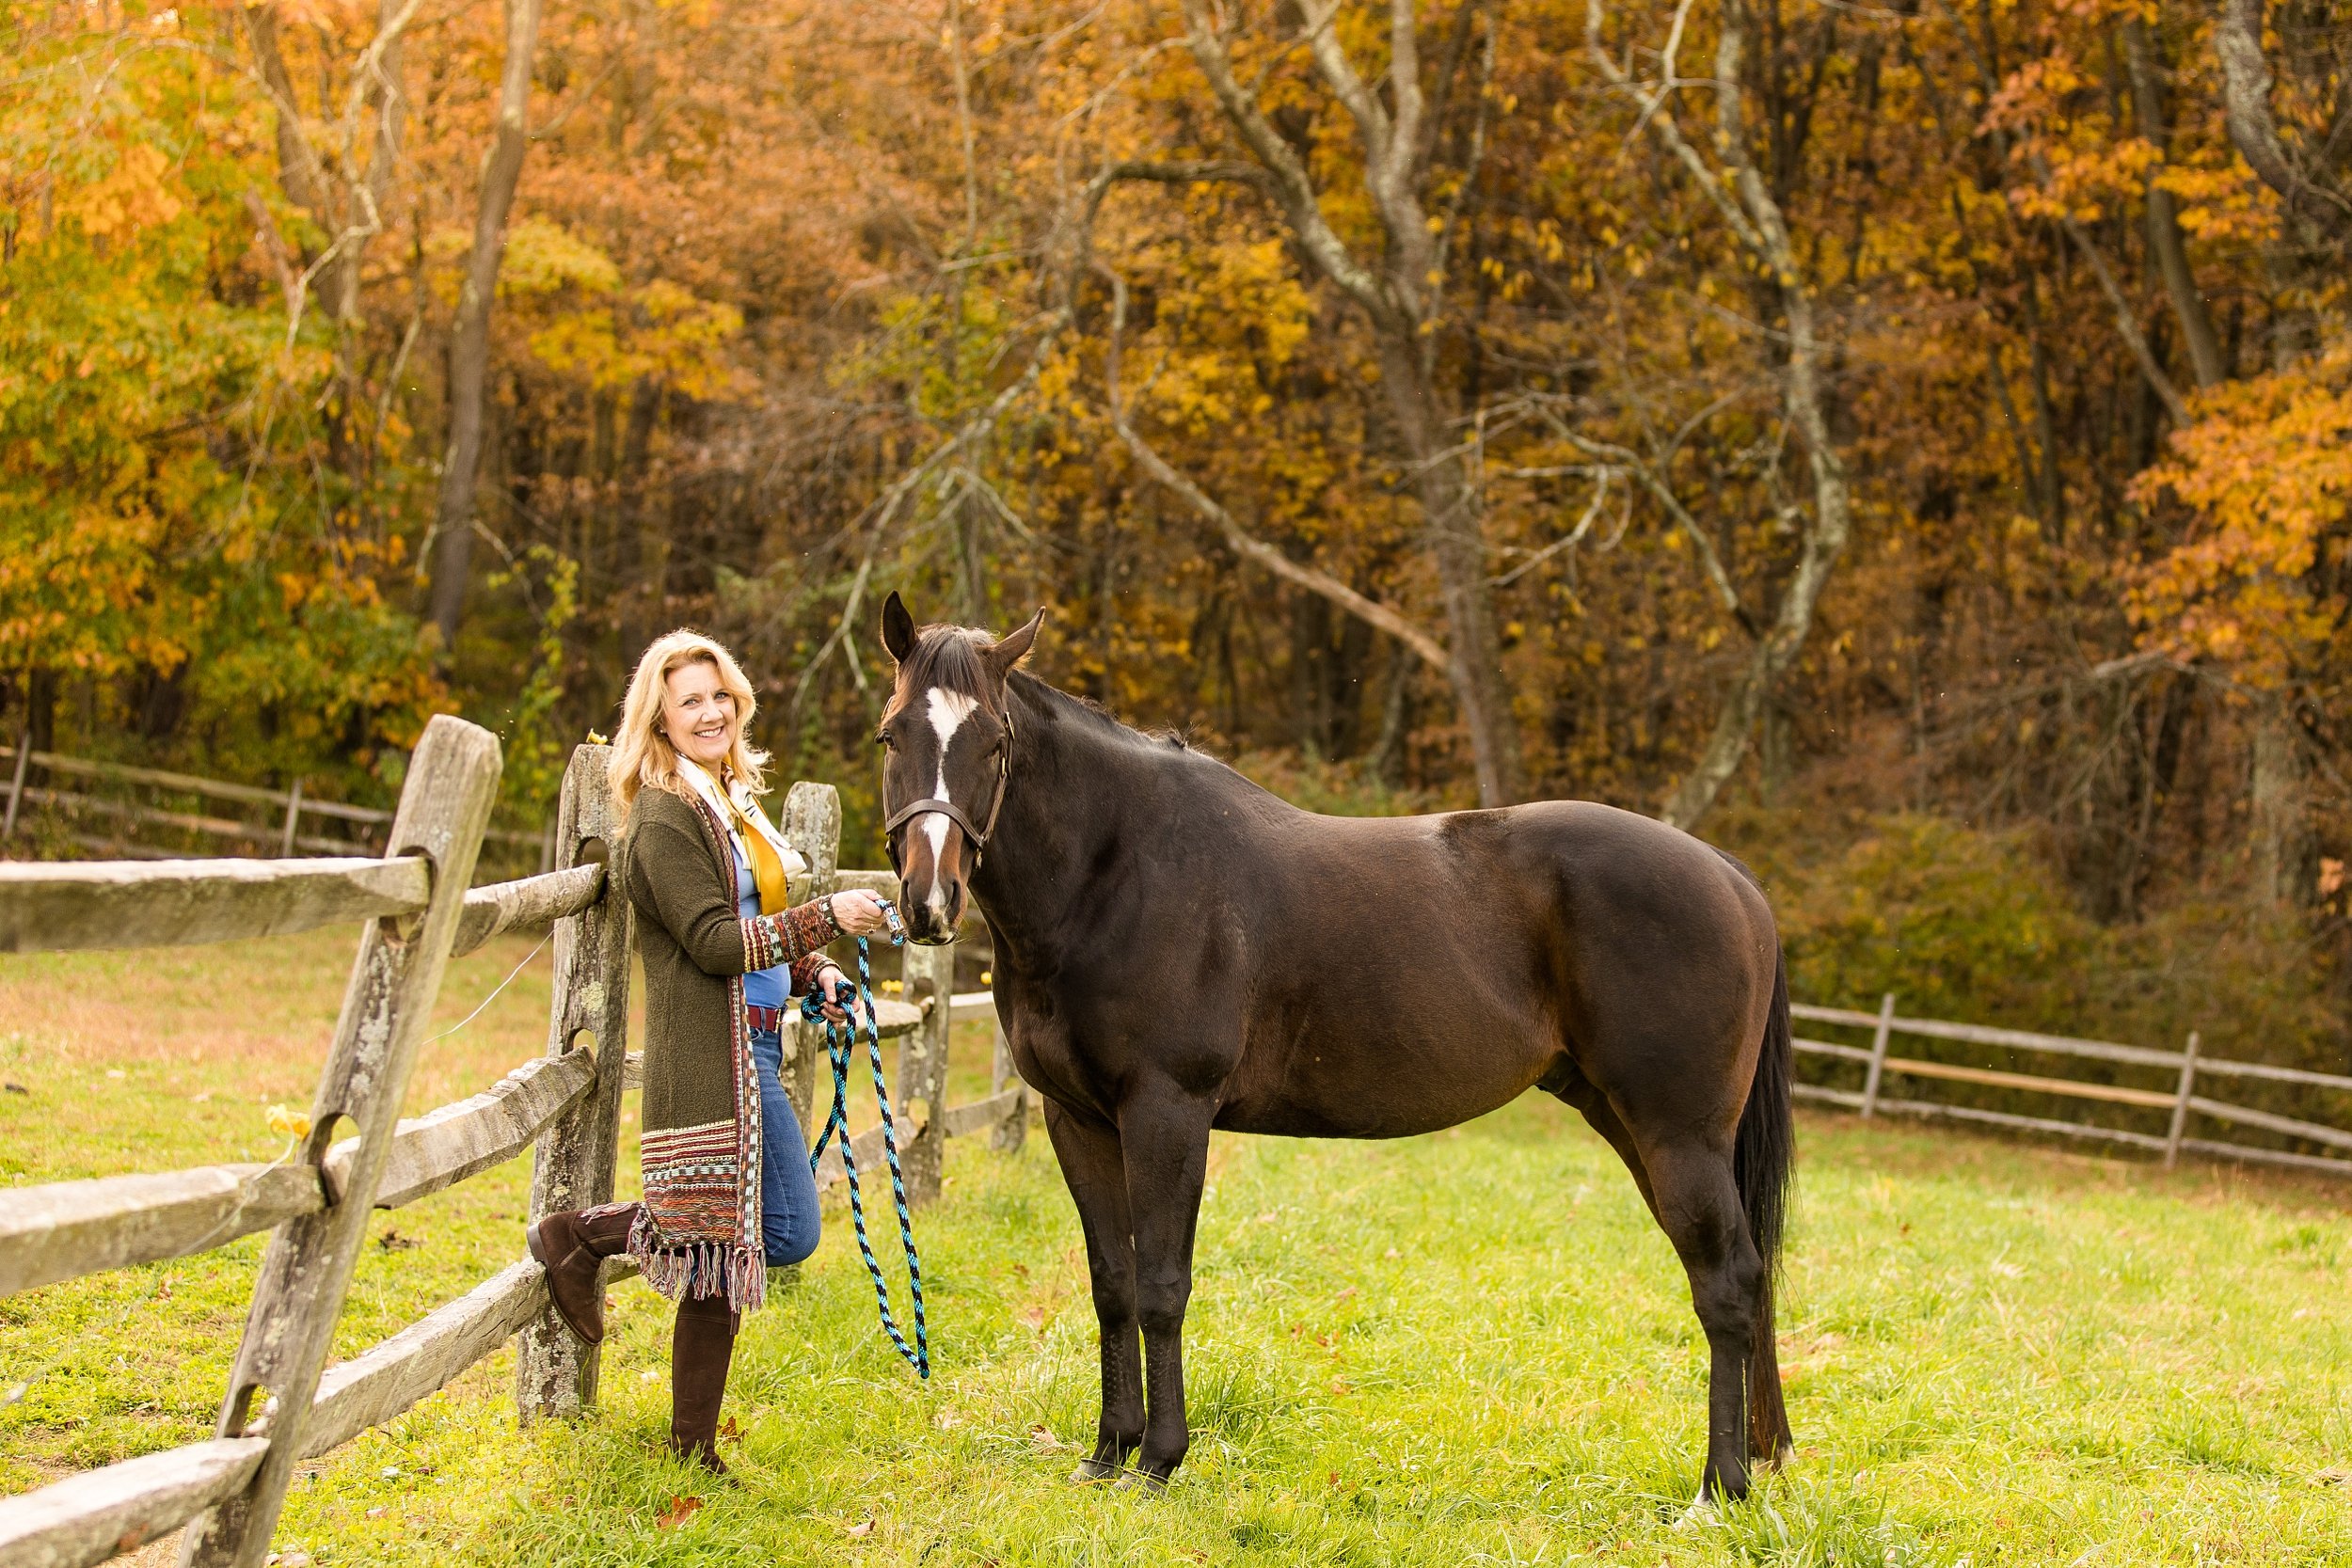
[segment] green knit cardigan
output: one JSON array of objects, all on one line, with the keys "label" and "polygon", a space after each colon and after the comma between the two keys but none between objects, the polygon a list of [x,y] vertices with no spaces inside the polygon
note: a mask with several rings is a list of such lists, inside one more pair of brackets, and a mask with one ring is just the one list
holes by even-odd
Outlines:
[{"label": "green knit cardigan", "polygon": [[743,974],[789,962],[795,992],[808,991],[825,960],[820,948],[840,934],[825,900],[812,901],[775,915],[741,917],[737,902],[738,870],[731,838],[712,810],[698,799],[649,786],[637,795],[627,824],[627,879],[645,980],[642,1167],[644,1199],[628,1246],[647,1282],[666,1297],[724,1295],[738,1311],[763,1304],[766,1284],[760,1206],[764,1127],[743,999]]}]

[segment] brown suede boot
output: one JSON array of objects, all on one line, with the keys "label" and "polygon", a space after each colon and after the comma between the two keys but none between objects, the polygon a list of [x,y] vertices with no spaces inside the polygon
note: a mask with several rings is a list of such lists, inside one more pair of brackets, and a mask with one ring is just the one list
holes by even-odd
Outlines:
[{"label": "brown suede boot", "polygon": [[715,1449],[719,1417],[731,1361],[732,1346],[741,1320],[723,1297],[689,1298],[678,1303],[673,1336],[673,1418],[669,1445],[672,1453],[694,1461],[715,1475],[723,1476],[729,1472]]},{"label": "brown suede boot", "polygon": [[546,1269],[550,1300],[565,1323],[584,1343],[597,1344],[605,1338],[604,1297],[601,1270],[603,1260],[625,1250],[629,1230],[641,1209],[638,1204],[613,1204],[548,1215],[529,1227],[527,1240],[531,1256]]}]

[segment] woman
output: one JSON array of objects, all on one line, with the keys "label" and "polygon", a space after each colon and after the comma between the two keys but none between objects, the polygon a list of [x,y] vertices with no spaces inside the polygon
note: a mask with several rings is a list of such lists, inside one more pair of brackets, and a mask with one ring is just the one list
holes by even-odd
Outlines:
[{"label": "woman", "polygon": [[625,862],[647,990],[641,1163],[644,1200],[545,1216],[528,1230],[531,1254],[547,1268],[550,1298],[571,1331],[592,1345],[604,1337],[601,1261],[626,1249],[656,1291],[678,1303],[674,1329],[672,1450],[723,1475],[714,1443],[739,1314],[764,1301],[766,1267],[798,1263],[816,1248],[820,1218],[803,1135],[780,1083],[781,1036],[790,996],[815,989],[834,1019],[842,974],[820,951],[837,936],[883,931],[886,916],[873,895],[850,891],[787,908],[787,879],[804,865],[759,808],[764,757],[745,738],[756,698],[734,659],[716,641],[687,629],[660,637],[644,654],[629,687],[609,771],[612,790],[628,814]]}]

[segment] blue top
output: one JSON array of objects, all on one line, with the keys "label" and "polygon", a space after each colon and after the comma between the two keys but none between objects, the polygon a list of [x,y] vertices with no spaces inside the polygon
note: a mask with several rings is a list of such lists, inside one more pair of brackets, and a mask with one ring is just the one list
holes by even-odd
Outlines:
[{"label": "blue top", "polygon": [[[742,979],[745,1006],[784,1008],[790,993],[789,965],[778,965],[765,970],[747,972]],[[735,838],[739,911],[743,918],[755,917],[763,912],[748,852],[730,823],[730,832]]]}]

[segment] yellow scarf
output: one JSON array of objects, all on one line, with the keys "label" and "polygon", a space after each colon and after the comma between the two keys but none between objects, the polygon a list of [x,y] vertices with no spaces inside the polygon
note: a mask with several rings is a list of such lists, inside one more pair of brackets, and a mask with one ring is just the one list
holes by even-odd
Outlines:
[{"label": "yellow scarf", "polygon": [[730,793],[725,798],[739,827],[739,835],[749,851],[762,915],[780,913],[788,907],[787,876],[786,867],[771,842],[763,823],[755,822]]},{"label": "yellow scarf", "polygon": [[763,915],[780,913],[789,907],[788,878],[790,870],[776,847],[778,836],[747,793],[739,800],[735,789],[722,784],[711,772],[681,755],[678,759],[679,770],[705,801],[719,809],[723,819],[731,817],[748,854]]}]

